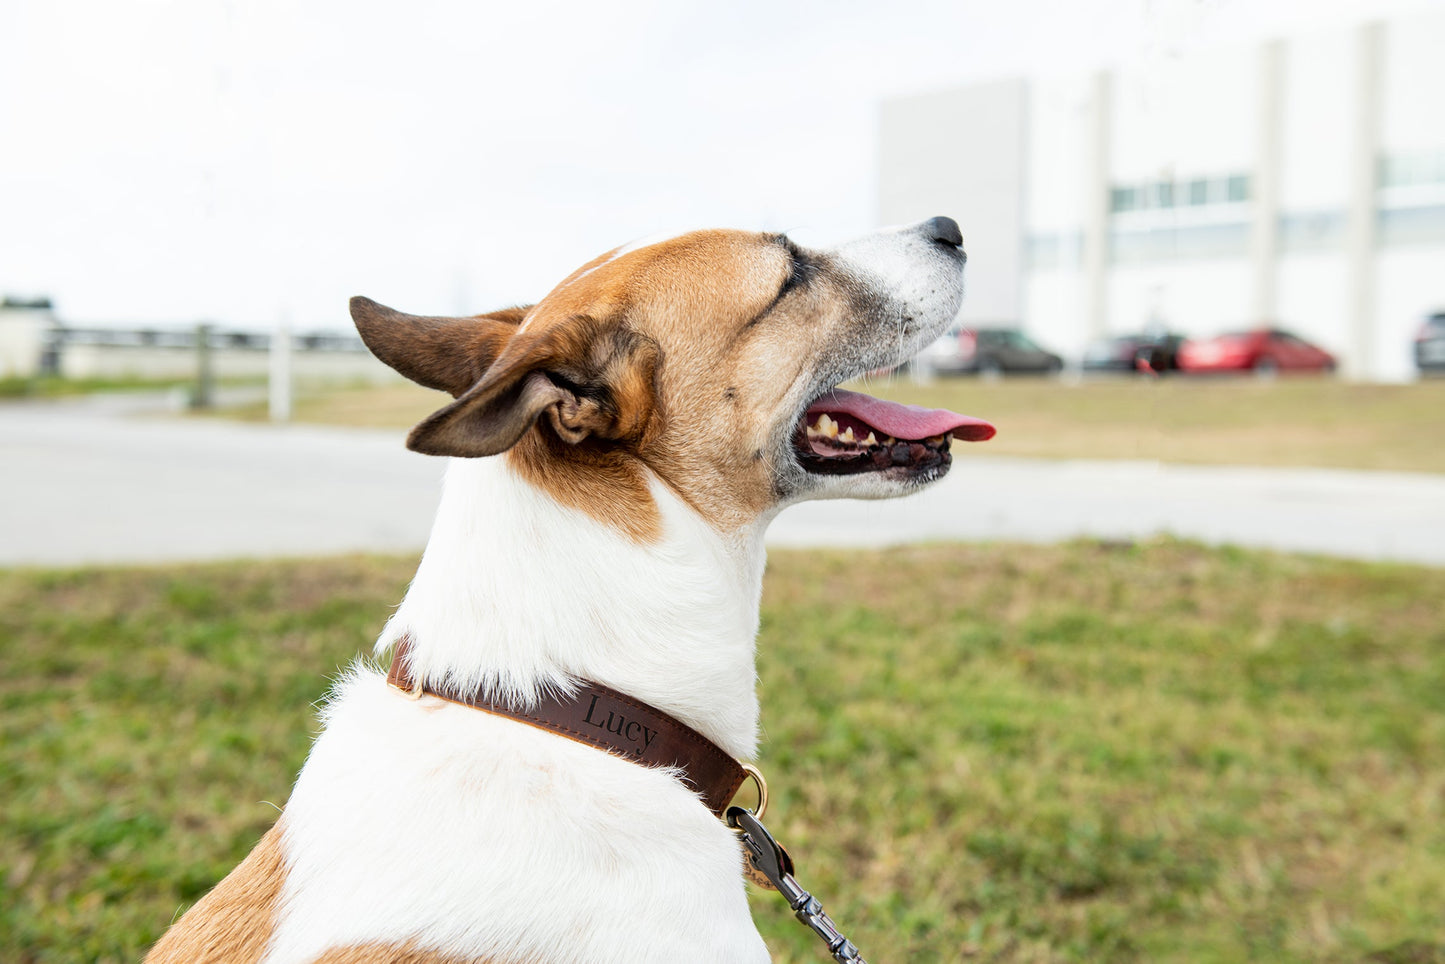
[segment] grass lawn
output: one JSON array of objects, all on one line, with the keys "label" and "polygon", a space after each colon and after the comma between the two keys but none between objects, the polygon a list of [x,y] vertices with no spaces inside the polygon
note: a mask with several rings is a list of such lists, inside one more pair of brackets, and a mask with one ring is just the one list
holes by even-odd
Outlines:
[{"label": "grass lawn", "polygon": [[[900,401],[950,409],[993,420],[1000,433],[981,450],[990,454],[1063,458],[1120,458],[1192,463],[1304,466],[1445,473],[1445,378],[1406,385],[1353,384],[1333,379],[1308,377],[1171,379],[1092,379],[1081,382],[1014,378],[993,382],[969,378],[941,379],[922,387],[904,378],[872,379],[853,387]],[[304,395],[295,408],[298,420],[356,426],[407,428],[446,402],[446,396],[407,384]],[[265,419],[265,407],[258,405],[232,413],[242,418]]]},{"label": "grass lawn", "polygon": [[[766,771],[775,797],[769,824],[797,859],[800,877],[872,961],[1439,962],[1445,950],[1445,570],[1220,550],[1164,540],[1131,547],[1083,542],[1058,547],[932,546],[877,552],[775,552],[769,563],[760,647]],[[414,558],[351,558],[134,569],[0,572],[0,808],[0,957],[9,962],[134,961],[170,920],[229,870],[272,822],[306,753],[329,677],[368,646],[414,569]],[[772,894],[756,893],[753,907],[778,961],[823,961],[827,955]]]},{"label": "grass lawn", "polygon": [[[51,398],[101,393],[153,391],[194,386],[195,377],[145,378],[134,376],[72,378],[43,375],[25,377],[11,376],[0,378],[0,403],[8,399]],[[265,379],[242,377],[217,380],[216,385],[261,384]]]}]

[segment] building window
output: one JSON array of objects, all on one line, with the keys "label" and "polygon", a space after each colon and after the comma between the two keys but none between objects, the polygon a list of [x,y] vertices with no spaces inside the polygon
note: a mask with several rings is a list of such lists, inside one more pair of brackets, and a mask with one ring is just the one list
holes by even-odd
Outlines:
[{"label": "building window", "polygon": [[1242,257],[1248,252],[1250,224],[1242,222],[1147,229],[1115,229],[1111,231],[1109,254],[1113,263],[1134,263],[1165,262],[1184,259],[1227,258]]},{"label": "building window", "polygon": [[[1209,178],[1199,178],[1176,182],[1171,179],[1162,179],[1134,185],[1112,186],[1110,193],[1110,210],[1115,213],[1174,208],[1178,206],[1198,206],[1244,202],[1249,200],[1250,178],[1248,174],[1236,174]],[[1382,163],[1382,172],[1395,170]]]},{"label": "building window", "polygon": [[1279,238],[1281,250],[1288,252],[1301,251],[1323,251],[1336,249],[1343,243],[1346,229],[1346,220],[1343,212],[1331,210],[1293,211],[1282,214],[1279,219]]},{"label": "building window", "polygon": [[1394,155],[1380,159],[1380,186],[1385,187],[1397,187],[1445,183],[1445,152],[1422,152],[1410,154]]}]

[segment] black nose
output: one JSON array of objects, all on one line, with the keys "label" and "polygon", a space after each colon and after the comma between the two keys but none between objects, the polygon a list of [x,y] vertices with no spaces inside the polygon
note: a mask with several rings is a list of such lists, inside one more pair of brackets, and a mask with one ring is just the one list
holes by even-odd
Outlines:
[{"label": "black nose", "polygon": [[963,238],[958,224],[952,218],[940,216],[924,221],[921,227],[924,233],[933,240],[949,244],[955,247],[961,247],[963,243]]}]

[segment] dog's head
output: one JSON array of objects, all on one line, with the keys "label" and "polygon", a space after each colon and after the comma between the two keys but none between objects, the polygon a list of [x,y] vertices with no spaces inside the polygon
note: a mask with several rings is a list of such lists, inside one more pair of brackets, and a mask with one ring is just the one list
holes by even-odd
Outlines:
[{"label": "dog's head", "polygon": [[839,383],[908,358],[952,322],[962,301],[964,257],[957,225],[945,217],[880,233],[828,250],[804,250],[782,235],[710,230],[611,251],[575,271],[536,305],[467,318],[406,316],[361,297],[351,300],[352,317],[376,357],[413,380],[456,397],[410,432],[408,447],[429,454],[479,458],[506,453],[520,472],[562,501],[647,539],[658,525],[648,479],[662,482],[722,531],[735,529],[781,505],[808,498],[896,496],[942,476],[950,465],[949,439],[983,440],[994,430],[976,419],[890,403],[835,388]]}]

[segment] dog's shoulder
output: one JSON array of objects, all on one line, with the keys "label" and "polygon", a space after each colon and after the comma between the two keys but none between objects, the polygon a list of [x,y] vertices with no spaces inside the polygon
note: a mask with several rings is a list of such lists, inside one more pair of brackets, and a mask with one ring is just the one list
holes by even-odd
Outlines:
[{"label": "dog's shoulder", "polygon": [[198,961],[232,964],[260,961],[270,940],[285,879],[282,824],[279,820],[241,863],[172,927],[154,946],[146,958],[146,964],[193,964]]}]

